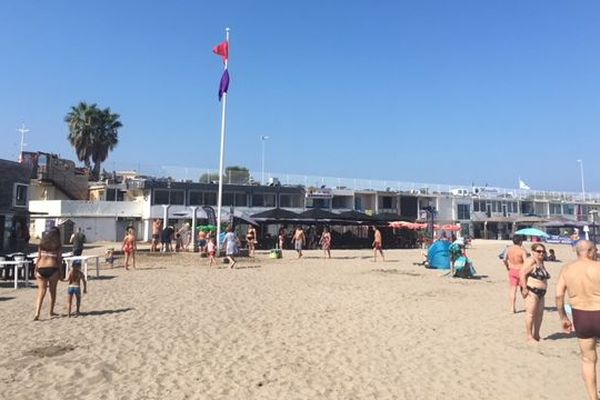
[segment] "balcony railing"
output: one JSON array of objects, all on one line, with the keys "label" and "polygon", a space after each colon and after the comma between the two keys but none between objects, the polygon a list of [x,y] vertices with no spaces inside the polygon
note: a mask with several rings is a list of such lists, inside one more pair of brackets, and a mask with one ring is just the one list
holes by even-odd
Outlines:
[{"label": "balcony railing", "polygon": [[[265,172],[265,182],[259,182],[261,175],[261,171],[252,171],[246,172],[230,171],[224,175],[225,183],[246,185],[275,184],[320,188],[321,187],[359,191],[398,192],[426,196],[452,195],[485,199],[548,201],[564,203],[574,202],[600,203],[600,193],[586,193],[584,200],[582,193],[572,192],[533,190],[526,190],[486,186],[480,187],[452,184],[442,184],[386,180],[316,176],[269,172]],[[218,170],[205,168],[170,166],[158,166],[140,165],[136,168],[129,165],[125,169],[129,170],[133,169],[144,175],[157,177],[170,177],[175,180],[209,183],[218,181]]]}]

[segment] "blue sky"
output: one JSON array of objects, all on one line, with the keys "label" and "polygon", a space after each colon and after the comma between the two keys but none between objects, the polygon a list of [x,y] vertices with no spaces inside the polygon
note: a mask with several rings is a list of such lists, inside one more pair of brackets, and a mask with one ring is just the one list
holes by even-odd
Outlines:
[{"label": "blue sky", "polygon": [[376,1],[173,1],[157,4],[129,1],[5,1],[0,4],[0,158],[15,158],[20,138],[16,130],[22,120],[33,130],[26,141],[30,150],[52,151],[73,159],[63,116],[79,101],[95,102],[122,115],[121,142],[106,162],[107,169],[163,164],[217,169],[221,110],[216,94],[223,64],[210,50],[224,38],[224,27],[232,28],[226,165],[243,165],[259,172],[261,164],[261,135],[268,135],[265,168],[269,171],[331,176],[516,187],[519,175],[534,189],[581,190],[578,159],[584,159],[586,191],[600,191],[598,144],[600,122],[600,4],[596,1]]}]

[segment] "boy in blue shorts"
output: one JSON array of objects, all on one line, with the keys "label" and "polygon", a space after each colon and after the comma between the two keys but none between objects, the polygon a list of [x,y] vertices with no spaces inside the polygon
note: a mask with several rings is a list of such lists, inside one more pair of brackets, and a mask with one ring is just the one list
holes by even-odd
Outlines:
[{"label": "boy in blue shorts", "polygon": [[75,316],[78,316],[80,312],[81,296],[81,282],[83,282],[83,293],[86,294],[87,292],[87,282],[84,274],[82,273],[80,265],[73,265],[67,278],[62,281],[68,282],[68,317],[71,317],[71,313],[73,297],[76,296],[76,311]]}]

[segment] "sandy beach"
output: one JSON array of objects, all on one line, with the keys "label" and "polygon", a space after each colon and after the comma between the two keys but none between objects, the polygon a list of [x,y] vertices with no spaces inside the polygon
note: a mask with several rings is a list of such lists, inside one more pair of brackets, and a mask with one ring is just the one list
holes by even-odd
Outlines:
[{"label": "sandy beach", "polygon": [[[479,280],[448,279],[441,271],[427,270],[412,263],[420,261],[420,250],[386,250],[386,261],[374,263],[370,250],[332,250],[333,260],[323,260],[321,251],[306,251],[303,259],[296,259],[295,252],[287,249],[282,260],[269,259],[266,252],[259,252],[254,259],[240,259],[237,270],[208,268],[208,260],[195,254],[139,254],[137,271],[125,271],[120,257],[114,270],[102,265],[101,279],[91,279],[82,307],[83,315],[77,318],[66,318],[66,283],[59,283],[58,312],[64,315],[49,321],[47,299],[39,322],[32,321],[36,288],[13,290],[11,281],[0,283],[0,399],[314,399],[585,399],[576,338],[562,336],[554,302],[554,285],[563,262],[546,264],[552,276],[542,331],[542,341],[534,346],[526,343],[522,298],[518,300],[519,314],[509,314],[507,274],[497,255],[507,241],[475,241],[468,253],[483,278]],[[566,262],[576,258],[568,245],[553,245],[559,259]],[[102,254],[101,248],[85,250],[89,254]]]}]

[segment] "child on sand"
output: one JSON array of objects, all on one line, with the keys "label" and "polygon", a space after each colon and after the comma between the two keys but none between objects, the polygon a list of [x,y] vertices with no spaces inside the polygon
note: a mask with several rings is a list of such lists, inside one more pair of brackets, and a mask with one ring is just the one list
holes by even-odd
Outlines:
[{"label": "child on sand", "polygon": [[76,311],[75,316],[78,316],[80,313],[81,295],[81,282],[83,282],[83,293],[86,294],[87,292],[87,282],[85,276],[82,272],[79,264],[74,264],[71,269],[67,278],[61,281],[68,282],[68,317],[71,317],[72,303],[74,295],[76,298]]},{"label": "child on sand", "polygon": [[125,236],[123,243],[122,249],[126,256],[125,263],[125,269],[128,270],[129,263],[130,257],[132,261],[132,265],[134,269],[136,268],[135,259],[135,253],[137,249],[135,231],[133,227],[129,227]]},{"label": "child on sand", "polygon": [[216,258],[215,260],[216,252],[216,246],[214,237],[210,237],[208,240],[207,248],[208,252],[209,262],[209,267],[213,265],[214,262],[216,265]]}]

